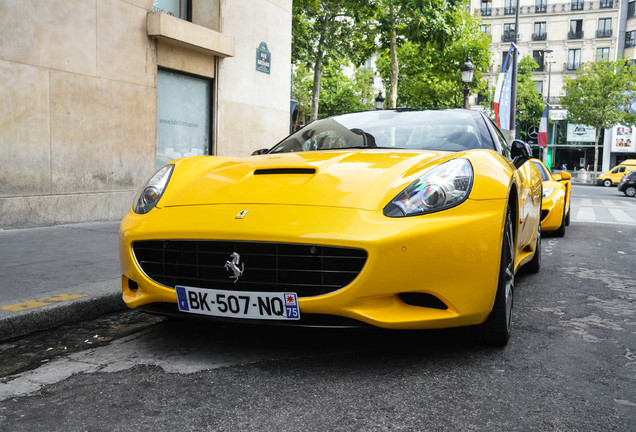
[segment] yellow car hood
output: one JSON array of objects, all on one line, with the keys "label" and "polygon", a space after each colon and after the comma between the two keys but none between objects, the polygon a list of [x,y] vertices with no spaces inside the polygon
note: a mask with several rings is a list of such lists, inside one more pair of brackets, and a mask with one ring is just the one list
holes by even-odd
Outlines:
[{"label": "yellow car hood", "polygon": [[458,156],[458,153],[384,150],[350,150],[276,154],[255,156],[243,158],[199,157],[178,161],[167,189],[158,207],[222,204],[275,204],[344,207],[371,210],[380,208],[420,175],[423,169]]}]

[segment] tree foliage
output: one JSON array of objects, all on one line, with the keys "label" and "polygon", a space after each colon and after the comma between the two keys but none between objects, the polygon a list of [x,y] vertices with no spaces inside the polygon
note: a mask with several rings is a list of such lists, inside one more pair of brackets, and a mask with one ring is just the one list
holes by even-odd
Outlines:
[{"label": "tree foliage", "polygon": [[356,65],[361,64],[373,51],[375,45],[372,33],[367,30],[368,24],[372,18],[375,10],[373,4],[366,0],[294,0],[292,22],[293,33],[292,46],[292,58],[295,63],[301,63],[311,68],[314,73],[312,93],[311,120],[317,119],[318,115],[323,64],[327,64],[331,61],[346,59]]},{"label": "tree foliage", "polygon": [[576,78],[566,78],[563,89],[566,94],[561,100],[561,104],[568,112],[568,122],[597,127],[595,147],[594,172],[596,176],[598,161],[598,148],[601,130],[612,127],[620,123],[630,123],[634,121],[634,116],[627,113],[626,108],[636,92],[636,69],[630,66],[626,60],[611,61],[604,60],[586,63],[583,68],[578,71]]},{"label": "tree foliage", "polygon": [[523,140],[528,141],[527,130],[529,126],[539,126],[540,120],[545,107],[543,103],[541,94],[539,93],[533,80],[533,70],[540,67],[533,58],[525,55],[518,63],[517,82],[517,90],[516,121],[520,135]]},{"label": "tree foliage", "polygon": [[[490,59],[488,36],[479,31],[479,21],[469,13],[466,0],[293,0],[293,33],[292,56],[298,72],[301,64],[306,71],[313,71],[311,94],[311,119],[315,119],[336,107],[356,106],[352,101],[344,103],[345,96],[356,97],[362,91],[337,91],[342,103],[333,104],[335,87],[321,83],[330,62],[348,62],[358,67],[374,53],[381,53],[377,66],[381,76],[389,89],[387,106],[416,107],[444,107],[461,106],[463,84],[459,68],[469,54],[477,69],[471,86],[473,90],[479,87],[482,74],[488,67]],[[330,104],[326,111],[319,107],[324,103]],[[367,106],[364,99],[359,106]],[[296,99],[302,99],[296,92]]]}]

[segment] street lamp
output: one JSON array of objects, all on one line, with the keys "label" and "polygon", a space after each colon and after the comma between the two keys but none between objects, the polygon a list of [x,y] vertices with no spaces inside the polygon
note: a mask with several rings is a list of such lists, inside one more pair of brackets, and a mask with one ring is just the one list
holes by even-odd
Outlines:
[{"label": "street lamp", "polygon": [[382,110],[385,99],[383,96],[381,90],[378,95],[375,99],[376,105],[376,109],[378,110]]},{"label": "street lamp", "polygon": [[462,76],[462,81],[464,82],[465,86],[462,91],[464,95],[464,108],[469,110],[469,104],[468,97],[470,92],[469,85],[472,81],[475,68],[470,59],[469,55],[467,55],[466,61],[460,68]]}]

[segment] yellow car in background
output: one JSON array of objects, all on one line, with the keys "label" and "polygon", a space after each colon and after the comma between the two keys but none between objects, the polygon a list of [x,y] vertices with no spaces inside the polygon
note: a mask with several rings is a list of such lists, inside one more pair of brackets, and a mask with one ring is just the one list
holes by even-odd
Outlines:
[{"label": "yellow car in background", "polygon": [[554,232],[555,236],[562,237],[565,235],[565,227],[569,225],[570,219],[571,175],[566,171],[561,171],[561,173],[552,175],[540,159],[531,159],[538,170],[543,180],[543,198],[541,216],[541,230],[547,232]]},{"label": "yellow car in background", "polygon": [[540,244],[541,176],[530,160],[530,146],[516,139],[509,146],[493,122],[480,112],[465,110],[378,110],[337,116],[312,122],[270,149],[257,150],[251,157],[198,156],[175,160],[162,167],[140,191],[119,229],[123,298],[128,307],[156,313],[255,324],[350,327],[371,326],[393,329],[426,329],[481,325],[485,343],[504,346],[510,335],[516,272],[522,265],[536,273],[540,267]]}]

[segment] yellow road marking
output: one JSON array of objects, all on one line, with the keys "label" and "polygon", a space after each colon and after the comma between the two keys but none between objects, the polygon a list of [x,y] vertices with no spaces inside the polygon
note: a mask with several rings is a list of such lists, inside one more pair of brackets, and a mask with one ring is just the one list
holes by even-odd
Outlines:
[{"label": "yellow road marking", "polygon": [[52,304],[59,302],[67,301],[88,296],[85,294],[62,294],[60,295],[54,296],[31,301],[16,304],[3,307],[0,308],[0,310],[5,310],[13,312],[18,312],[35,308]]}]

